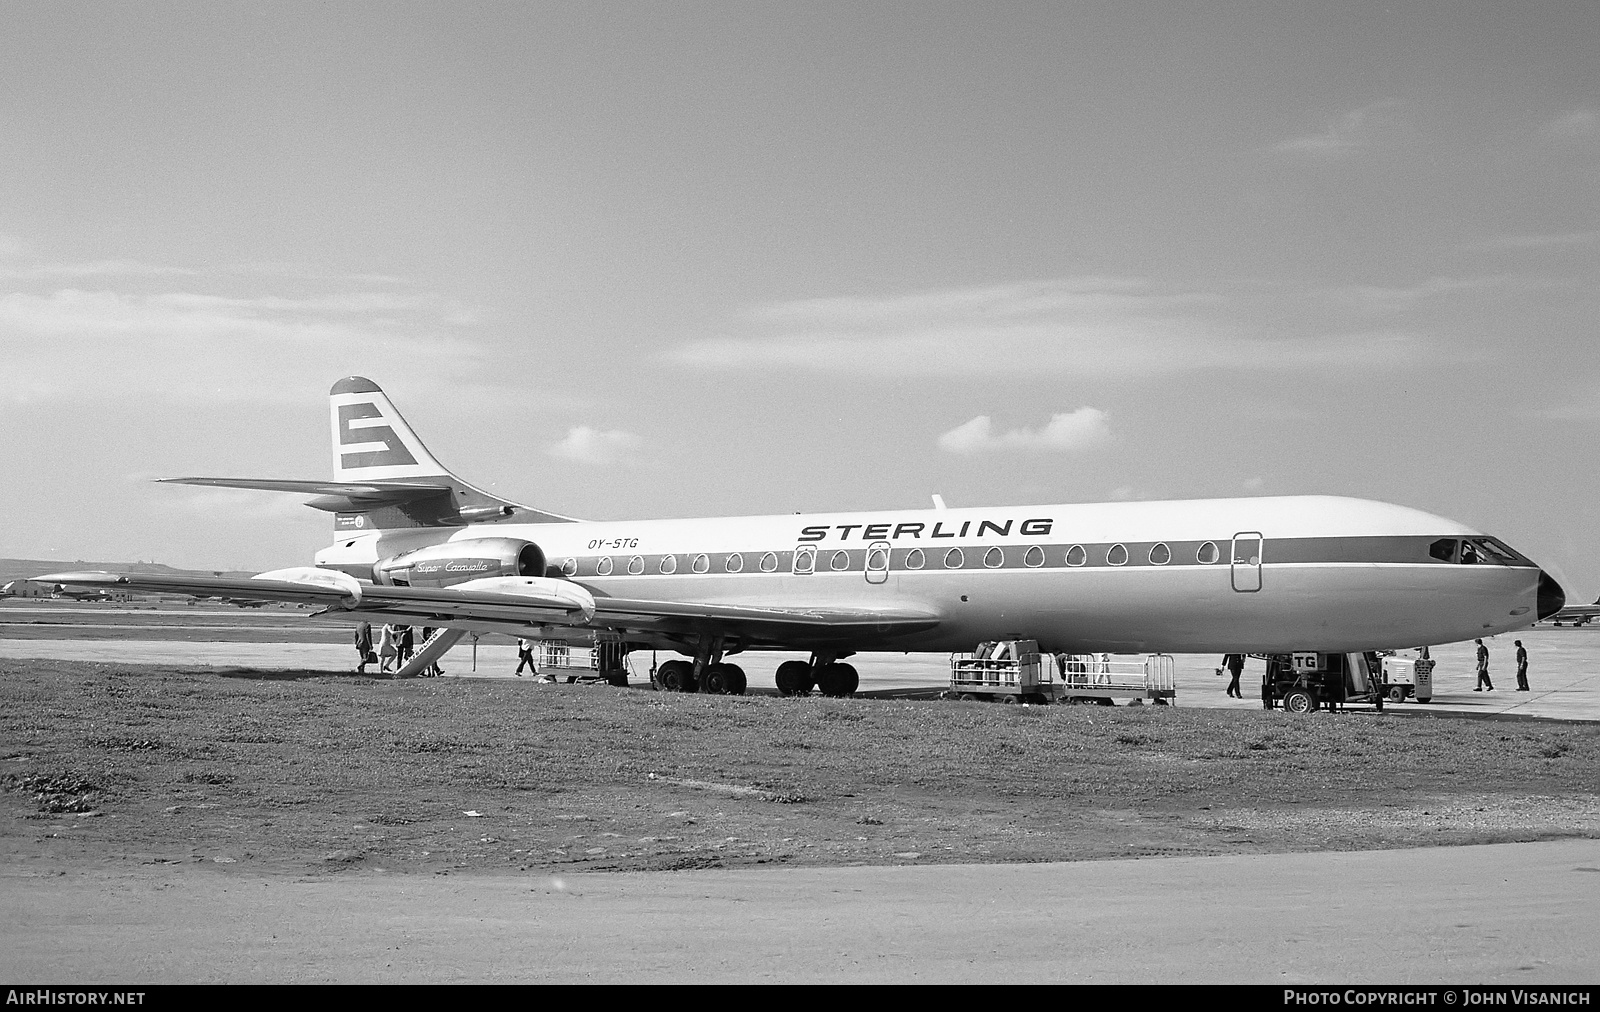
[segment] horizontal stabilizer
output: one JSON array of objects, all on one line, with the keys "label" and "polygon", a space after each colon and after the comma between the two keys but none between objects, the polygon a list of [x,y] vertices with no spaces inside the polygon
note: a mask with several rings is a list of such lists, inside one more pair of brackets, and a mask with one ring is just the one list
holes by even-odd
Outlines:
[{"label": "horizontal stabilizer", "polygon": [[449,482],[431,481],[388,481],[342,482],[322,480],[298,480],[194,477],[156,479],[160,482],[215,487],[287,492],[322,497],[307,504],[331,512],[361,510],[448,495],[453,489]]}]

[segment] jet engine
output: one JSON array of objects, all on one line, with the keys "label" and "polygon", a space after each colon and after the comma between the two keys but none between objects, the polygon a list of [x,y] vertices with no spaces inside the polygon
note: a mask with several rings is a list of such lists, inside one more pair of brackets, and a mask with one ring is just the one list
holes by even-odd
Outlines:
[{"label": "jet engine", "polygon": [[380,561],[373,566],[374,582],[381,585],[427,587],[442,587],[478,579],[508,576],[544,577],[546,570],[546,556],[537,544],[521,540],[508,538],[484,538],[454,541],[406,552]]}]

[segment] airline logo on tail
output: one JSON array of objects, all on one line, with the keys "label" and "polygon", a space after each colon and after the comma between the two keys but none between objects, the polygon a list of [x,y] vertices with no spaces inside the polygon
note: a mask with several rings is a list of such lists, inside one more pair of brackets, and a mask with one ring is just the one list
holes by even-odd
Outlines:
[{"label": "airline logo on tail", "polygon": [[447,471],[432,456],[381,389],[374,383],[362,377],[349,377],[336,384],[330,392],[332,443],[335,476],[338,481],[370,481],[445,475]]},{"label": "airline logo on tail", "polygon": [[[375,404],[368,402],[337,405],[336,431],[338,435],[339,455],[338,467],[347,469],[394,466],[416,464],[416,459],[405,447],[393,429],[386,425],[366,423],[359,426],[353,423],[365,419],[382,419],[382,413]],[[362,450],[351,452],[339,451],[354,446],[370,446],[381,442],[383,450]]]}]

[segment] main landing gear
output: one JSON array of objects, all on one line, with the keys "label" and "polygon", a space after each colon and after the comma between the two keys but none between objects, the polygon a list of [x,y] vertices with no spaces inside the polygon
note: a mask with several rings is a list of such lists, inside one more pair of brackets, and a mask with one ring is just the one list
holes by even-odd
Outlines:
[{"label": "main landing gear", "polygon": [[695,661],[670,660],[659,665],[653,678],[659,688],[674,692],[743,695],[747,686],[747,679],[742,667],[723,661],[722,637],[701,638],[697,644]]},{"label": "main landing gear", "polygon": [[841,697],[852,695],[859,686],[859,677],[855,668],[828,655],[813,654],[810,663],[793,660],[781,663],[776,672],[776,682],[780,696],[806,696],[816,687],[824,696]]}]

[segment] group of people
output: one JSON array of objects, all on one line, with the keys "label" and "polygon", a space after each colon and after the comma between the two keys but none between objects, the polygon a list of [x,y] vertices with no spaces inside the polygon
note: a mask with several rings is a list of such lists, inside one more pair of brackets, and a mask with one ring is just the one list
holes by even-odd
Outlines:
[{"label": "group of people", "polygon": [[[1489,673],[1489,651],[1481,638],[1476,640],[1477,674],[1477,683],[1473,691],[1495,691]],[[1528,661],[1528,654],[1521,640],[1515,640],[1515,656],[1517,679],[1517,691],[1530,691],[1527,677]]]},{"label": "group of people", "polygon": [[[410,625],[383,625],[375,645],[371,624],[363,622],[356,628],[355,643],[359,659],[357,670],[358,674],[365,674],[367,665],[376,662],[380,674],[400,671],[413,657],[415,652],[415,636]],[[442,670],[437,663],[431,663],[419,674],[423,677],[436,677],[442,675]],[[420,632],[424,643],[433,636],[434,629],[425,627]]]},{"label": "group of people", "polygon": [[[1225,669],[1231,676],[1226,692],[1229,697],[1242,698],[1240,679],[1245,663],[1244,654],[1231,653],[1223,656],[1219,674]],[[1480,637],[1476,642],[1477,684],[1473,691],[1495,691],[1489,673],[1489,650]],[[1515,652],[1517,691],[1530,691],[1527,677],[1528,663],[1528,654],[1521,640],[1515,640]],[[1420,658],[1429,659],[1428,647],[1419,648]]]}]

